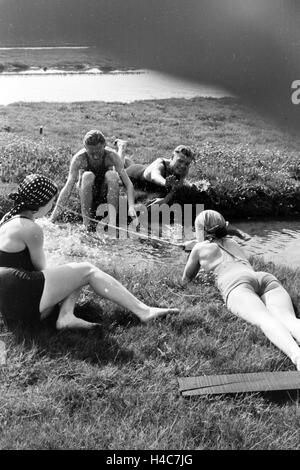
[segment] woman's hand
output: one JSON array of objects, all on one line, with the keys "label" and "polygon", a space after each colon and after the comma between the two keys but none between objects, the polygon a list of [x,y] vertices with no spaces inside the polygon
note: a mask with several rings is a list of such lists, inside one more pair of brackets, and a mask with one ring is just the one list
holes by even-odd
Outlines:
[{"label": "woman's hand", "polygon": [[192,240],[185,242],[182,244],[182,248],[186,251],[192,251],[193,247],[199,242],[195,239],[193,240]]}]

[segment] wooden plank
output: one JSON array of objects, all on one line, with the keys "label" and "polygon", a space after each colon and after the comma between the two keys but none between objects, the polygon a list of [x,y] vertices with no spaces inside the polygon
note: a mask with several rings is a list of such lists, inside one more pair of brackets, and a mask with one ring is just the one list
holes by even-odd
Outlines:
[{"label": "wooden plank", "polygon": [[277,372],[244,373],[236,374],[189,377],[183,377],[178,379],[179,385],[179,389],[183,396],[217,394],[223,394],[253,392],[263,391],[286,390],[300,389],[300,372],[296,371],[281,371]]}]

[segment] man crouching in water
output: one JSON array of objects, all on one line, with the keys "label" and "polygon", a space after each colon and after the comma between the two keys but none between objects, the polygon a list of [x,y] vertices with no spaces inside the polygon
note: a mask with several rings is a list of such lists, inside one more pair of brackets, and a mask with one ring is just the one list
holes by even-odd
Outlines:
[{"label": "man crouching in water", "polygon": [[117,224],[115,216],[118,210],[119,200],[119,183],[120,179],[125,186],[127,191],[128,203],[128,216],[135,218],[136,214],[134,207],[134,189],[129,177],[124,168],[122,160],[116,151],[106,146],[106,141],[104,135],[98,130],[91,130],[85,136],[83,140],[84,147],[75,154],[71,161],[67,180],[59,195],[57,202],[51,217],[51,221],[55,222],[62,211],[65,207],[75,184],[79,190],[83,223],[88,231],[95,231],[97,222],[90,219],[95,219],[98,206],[107,202],[108,206],[108,224],[113,225]]}]

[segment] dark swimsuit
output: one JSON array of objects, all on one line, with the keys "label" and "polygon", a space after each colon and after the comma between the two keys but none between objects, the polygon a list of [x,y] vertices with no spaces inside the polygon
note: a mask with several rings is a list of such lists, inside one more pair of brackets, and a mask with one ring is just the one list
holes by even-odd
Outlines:
[{"label": "dark swimsuit", "polygon": [[[165,188],[155,183],[147,181],[144,177],[144,172],[148,165],[140,164],[133,164],[126,168],[126,172],[132,182],[135,189],[139,189],[147,192],[151,192],[160,193],[160,196],[163,197],[168,193]],[[164,169],[162,175],[165,179],[167,177],[168,173],[167,165],[165,160],[161,157],[161,161],[164,165]]]},{"label": "dark swimsuit", "polygon": [[94,167],[91,163],[89,159],[87,154],[85,154],[87,159],[87,168],[83,171],[90,171],[95,174],[95,179],[93,187],[93,191],[92,206],[90,211],[92,217],[95,217],[97,208],[100,204],[106,202],[107,194],[107,188],[105,182],[105,175],[109,168],[106,164],[106,159],[109,154],[105,151],[104,155],[102,159],[100,167]]},{"label": "dark swimsuit", "polygon": [[[8,326],[12,326],[18,323],[28,326],[33,326],[39,323],[40,319],[40,312],[39,307],[44,287],[45,280],[42,272],[35,270],[31,260],[28,247],[19,252],[8,252],[0,250],[0,311],[4,319]],[[16,216],[20,218],[28,218],[23,216]]]}]

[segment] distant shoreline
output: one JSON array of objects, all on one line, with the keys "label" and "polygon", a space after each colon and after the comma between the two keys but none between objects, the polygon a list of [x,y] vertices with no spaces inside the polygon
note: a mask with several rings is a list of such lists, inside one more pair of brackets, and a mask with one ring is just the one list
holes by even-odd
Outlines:
[{"label": "distant shoreline", "polygon": [[125,70],[136,69],[132,64],[124,63],[117,58],[108,55],[97,47],[92,45],[73,45],[67,44],[53,45],[49,44],[45,45],[11,45],[1,44],[0,49],[0,72],[16,72],[25,71],[38,68],[45,69],[53,68],[68,71],[84,71],[93,68],[98,68],[104,72],[110,72],[116,70]]}]

